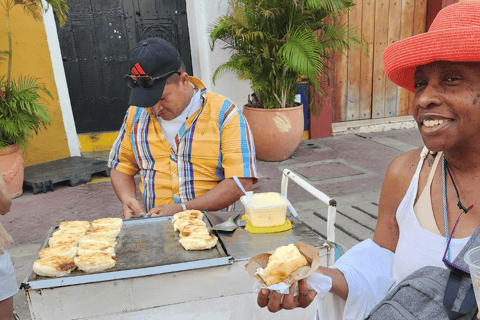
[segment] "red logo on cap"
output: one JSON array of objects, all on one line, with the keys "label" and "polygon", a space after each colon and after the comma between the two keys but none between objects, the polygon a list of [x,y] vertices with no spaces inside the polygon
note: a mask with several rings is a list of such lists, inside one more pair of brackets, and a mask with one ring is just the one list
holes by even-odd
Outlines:
[{"label": "red logo on cap", "polygon": [[131,75],[134,80],[137,80],[137,76],[146,76],[146,74],[142,68],[139,64],[140,63],[136,63],[132,69],[131,71]]}]

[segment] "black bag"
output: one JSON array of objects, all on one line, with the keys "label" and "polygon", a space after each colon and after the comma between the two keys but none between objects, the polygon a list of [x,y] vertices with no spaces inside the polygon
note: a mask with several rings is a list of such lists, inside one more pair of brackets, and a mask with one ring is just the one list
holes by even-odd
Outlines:
[{"label": "black bag", "polygon": [[[382,301],[373,308],[366,320],[415,320],[420,319],[450,320],[454,319],[465,320],[475,319],[478,311],[470,275],[457,268],[447,269],[438,267],[426,266],[412,273],[389,291]],[[469,270],[464,258],[465,254],[469,249],[480,245],[480,226],[462,249],[453,263],[462,269]]]}]

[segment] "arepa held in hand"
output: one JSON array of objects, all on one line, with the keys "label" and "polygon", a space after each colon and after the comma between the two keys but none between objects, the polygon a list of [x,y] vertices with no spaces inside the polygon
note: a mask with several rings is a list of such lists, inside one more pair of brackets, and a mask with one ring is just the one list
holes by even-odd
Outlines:
[{"label": "arepa held in hand", "polygon": [[258,282],[265,288],[282,282],[288,286],[302,279],[306,278],[315,272],[321,264],[321,260],[319,254],[319,250],[312,246],[299,242],[295,245],[291,244],[277,248],[273,254],[268,253],[264,253],[251,258],[245,267],[248,274]]}]

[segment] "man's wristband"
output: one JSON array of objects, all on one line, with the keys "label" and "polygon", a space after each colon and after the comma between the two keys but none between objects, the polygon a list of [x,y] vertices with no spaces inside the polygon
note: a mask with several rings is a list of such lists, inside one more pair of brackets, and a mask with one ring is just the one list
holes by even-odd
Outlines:
[{"label": "man's wristband", "polygon": [[184,212],[185,211],[187,210],[186,206],[183,202],[180,203]]}]

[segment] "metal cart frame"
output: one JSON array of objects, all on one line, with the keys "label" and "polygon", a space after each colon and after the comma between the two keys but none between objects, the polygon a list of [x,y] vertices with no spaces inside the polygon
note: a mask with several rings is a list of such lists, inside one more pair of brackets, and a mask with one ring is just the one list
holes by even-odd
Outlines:
[{"label": "metal cart frame", "polygon": [[[325,245],[328,249],[329,254],[327,256],[328,262],[328,266],[334,265],[335,260],[335,247],[337,246],[335,243],[335,233],[336,211],[337,202],[319,190],[314,187],[302,178],[289,169],[284,169],[283,172],[281,186],[281,195],[287,198],[288,181],[290,179],[295,182],[300,186],[318,199],[324,203],[328,205],[327,230],[327,237]],[[333,255],[331,250],[331,249],[333,249]]]}]

